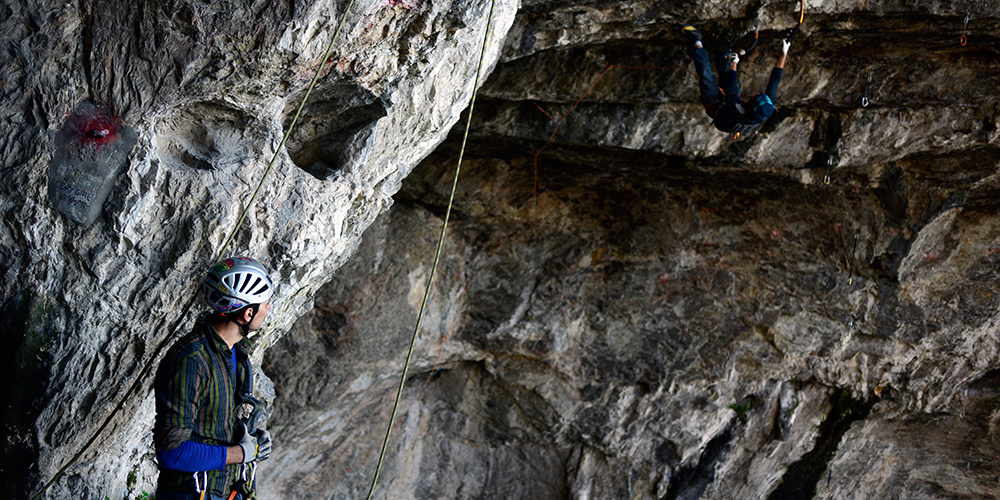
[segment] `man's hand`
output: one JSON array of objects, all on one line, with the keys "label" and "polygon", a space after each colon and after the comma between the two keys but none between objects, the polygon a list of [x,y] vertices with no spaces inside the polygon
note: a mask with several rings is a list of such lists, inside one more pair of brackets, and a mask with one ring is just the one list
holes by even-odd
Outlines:
[{"label": "man's hand", "polygon": [[783,54],[787,54],[789,48],[791,43],[791,39],[786,39],[782,40],[782,52]]},{"label": "man's hand", "polygon": [[272,449],[271,435],[267,430],[259,429],[254,433],[257,443],[257,461],[263,461],[270,457]]},{"label": "man's hand", "polygon": [[[243,458],[242,463],[248,463],[257,459],[258,451],[259,447],[258,438],[253,435],[249,434],[245,423],[240,422],[236,433],[239,438],[238,447],[239,445],[243,452]],[[268,439],[268,455],[270,452],[270,443]]]}]

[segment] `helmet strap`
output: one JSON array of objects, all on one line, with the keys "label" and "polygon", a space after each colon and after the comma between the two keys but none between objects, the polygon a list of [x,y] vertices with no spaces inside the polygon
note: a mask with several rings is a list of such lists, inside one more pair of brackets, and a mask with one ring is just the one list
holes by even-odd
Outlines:
[{"label": "helmet strap", "polygon": [[260,304],[253,304],[247,307],[251,312],[250,317],[245,324],[237,320],[244,315],[242,311],[229,317],[230,321],[237,324],[241,331],[243,337],[249,337],[249,326],[258,312],[259,310]]},{"label": "helmet strap", "polygon": [[242,337],[247,337],[249,333],[249,323],[242,323],[237,320],[238,319],[234,317],[229,320],[236,324],[240,329]]}]

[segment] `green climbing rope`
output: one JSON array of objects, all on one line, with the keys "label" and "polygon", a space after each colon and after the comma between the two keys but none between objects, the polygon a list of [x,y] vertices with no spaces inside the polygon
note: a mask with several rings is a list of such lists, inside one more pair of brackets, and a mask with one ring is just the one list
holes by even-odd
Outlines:
[{"label": "green climbing rope", "polygon": [[489,36],[495,4],[493,0],[487,20],[485,36],[478,66],[466,124],[448,204],[432,266],[419,311],[417,321],[413,332],[392,411],[383,441],[375,472],[367,498],[371,500],[375,490],[393,426],[399,406],[410,361],[411,361],[422,319],[435,277],[435,272],[440,260],[450,215],[452,209],[460,171],[471,123],[472,115],[479,84],[483,63],[488,45]]}]

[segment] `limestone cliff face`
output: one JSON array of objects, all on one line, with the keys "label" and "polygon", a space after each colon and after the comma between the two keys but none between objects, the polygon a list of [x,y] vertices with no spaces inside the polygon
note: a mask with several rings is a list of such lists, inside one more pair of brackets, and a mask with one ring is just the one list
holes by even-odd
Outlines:
[{"label": "limestone cliff face", "polygon": [[[712,52],[731,46],[759,24],[761,41],[739,66],[745,95],[763,89],[782,37],[799,19],[797,2],[497,1],[484,57],[489,78],[479,93],[452,220],[377,493],[388,498],[999,498],[997,442],[998,206],[998,7],[979,2],[806,2],[806,21],[792,45],[774,117],[737,141],[713,129],[699,103],[689,52],[674,26],[689,19],[702,29]],[[273,270],[279,286],[270,319],[256,344],[264,372],[258,392],[277,395],[269,421],[276,452],[259,470],[262,498],[355,498],[367,492],[440,230],[462,132],[449,132],[469,102],[491,5],[488,1],[358,1],[354,3],[331,57],[323,56],[347,2],[212,3],[26,2],[1,7],[4,168],[0,255],[5,359],[3,479],[14,497],[133,498],[153,488],[151,371],[169,344],[190,326],[201,305],[190,305],[205,268],[222,248],[266,171],[270,174],[228,253],[251,253]],[[312,76],[322,61],[328,62],[288,142],[278,148]]]},{"label": "limestone cliff face", "polygon": [[[2,277],[6,380],[15,380],[5,390],[3,476],[10,494],[27,497],[55,479],[45,497],[130,498],[153,488],[156,470],[151,459],[151,375],[166,347],[188,329],[203,306],[193,300],[207,268],[222,249],[259,184],[261,191],[227,253],[254,255],[273,271],[278,287],[269,327],[257,343],[256,358],[311,306],[313,294],[352,253],[366,227],[388,207],[404,176],[443,139],[470,100],[491,2],[388,2],[354,1],[333,52],[323,59],[348,2],[19,2],[0,6],[0,30],[4,39],[1,111],[4,142],[0,273]],[[504,0],[496,4],[484,71],[496,62],[517,5]],[[326,64],[300,120],[265,181],[260,184],[314,74],[325,60]],[[117,124],[135,131],[134,145],[117,141]],[[128,153],[125,166],[106,153],[110,143]],[[104,177],[113,179],[106,199],[99,199]]]}]

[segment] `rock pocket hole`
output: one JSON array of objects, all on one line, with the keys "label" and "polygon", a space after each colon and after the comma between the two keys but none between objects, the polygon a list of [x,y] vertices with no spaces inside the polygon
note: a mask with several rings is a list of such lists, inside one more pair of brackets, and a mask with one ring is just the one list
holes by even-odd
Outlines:
[{"label": "rock pocket hole", "polygon": [[156,129],[159,159],[163,163],[171,167],[210,170],[223,163],[236,162],[240,157],[245,156],[248,144],[259,143],[265,131],[253,126],[254,121],[243,111],[219,102],[200,102],[177,108],[157,122]]},{"label": "rock pocket hole", "polygon": [[[343,170],[349,170],[351,166],[363,164],[370,152],[373,132],[378,120],[387,115],[386,106],[367,90],[351,84],[338,84],[315,89],[306,104],[285,146],[292,160],[297,166],[316,178],[322,180],[328,179]],[[285,111],[285,131],[290,124],[301,98],[292,96],[288,101],[288,106]]]}]

